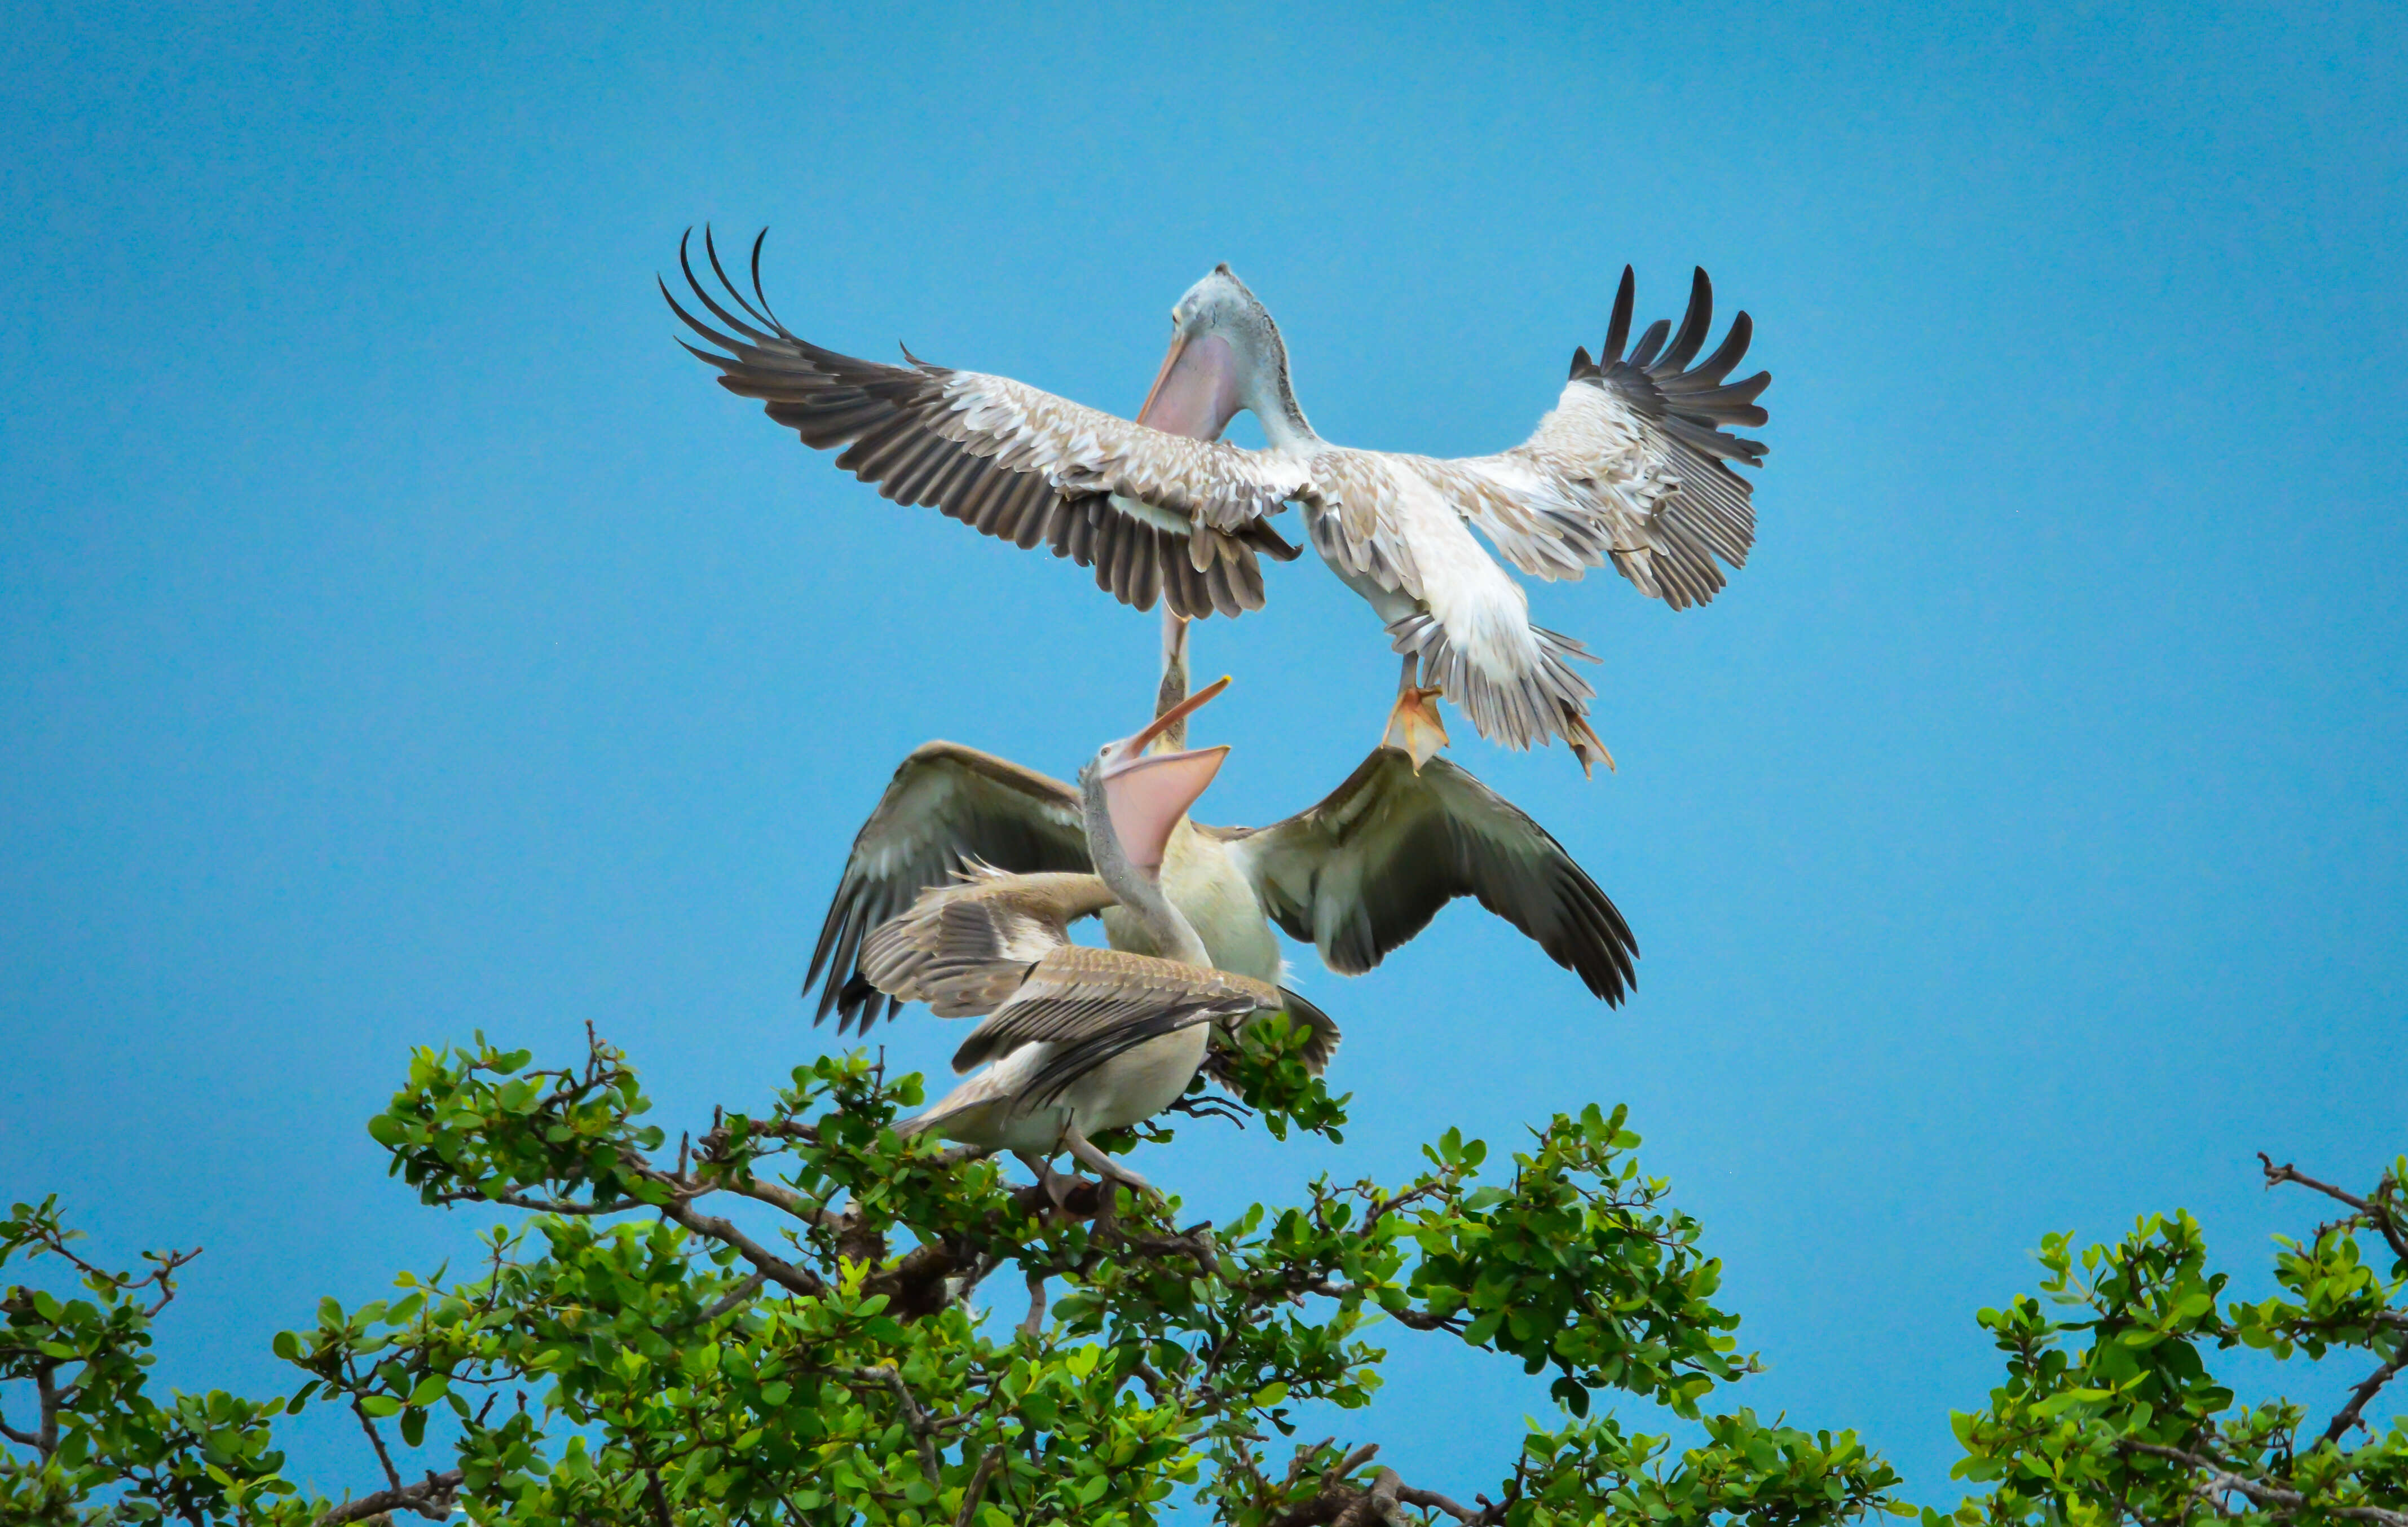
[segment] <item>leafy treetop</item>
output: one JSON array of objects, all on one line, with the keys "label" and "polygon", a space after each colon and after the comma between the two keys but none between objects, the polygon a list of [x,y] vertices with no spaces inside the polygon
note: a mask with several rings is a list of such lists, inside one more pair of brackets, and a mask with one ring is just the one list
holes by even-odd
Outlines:
[{"label": "leafy treetop", "polygon": [[[0,1303],[0,1520],[340,1523],[466,1510],[480,1523],[1147,1523],[1182,1492],[1234,1527],[1443,1520],[1470,1523],[1836,1523],[1904,1506],[1894,1472],[1850,1432],[1807,1432],[1712,1403],[1751,1372],[1698,1227],[1639,1166],[1623,1110],[1555,1117],[1505,1163],[1450,1130],[1405,1184],[1313,1182],[1303,1203],[1182,1226],[1178,1205],[1082,1186],[1058,1206],[984,1161],[891,1127],[922,1092],[858,1054],[814,1061],[760,1115],[725,1115],[670,1151],[623,1055],[595,1040],[580,1064],[544,1069],[480,1039],[467,1049],[415,1053],[406,1083],[368,1128],[423,1202],[524,1211],[484,1237],[473,1269],[400,1275],[397,1297],[347,1309],[324,1300],[313,1329],[274,1338],[297,1384],[280,1400],[148,1392],[150,1332],[189,1254],[157,1255],[140,1278],[79,1259],[54,1201],[19,1206],[0,1228],[0,1260],[52,1257],[82,1292],[11,1288]],[[2085,1319],[2051,1322],[2028,1297],[1982,1318],[2009,1354],[2009,1383],[1958,1426],[1981,1495],[1955,1513],[1957,1521],[2186,1521],[2217,1515],[2401,1527],[2402,1426],[2367,1436],[2366,1407],[2401,1363],[2401,1165],[2349,1215],[2285,1254],[2289,1301],[2218,1310],[2191,1222],[2155,1220],[2074,1275],[2061,1239],[2049,1243],[2047,1293],[2080,1304]],[[1382,1463],[1375,1444],[1297,1440],[1300,1405],[1359,1410],[1381,1384],[1380,1322],[1548,1373],[1556,1411],[1467,1506]],[[2297,1406],[2231,1412],[2199,1350],[2240,1342],[2314,1359],[2362,1349],[2381,1366],[2314,1441]],[[1273,1026],[1215,1063],[1236,1099],[1192,1093],[1184,1110],[1338,1136],[1344,1109],[1297,1062],[1301,1037]],[[312,1496],[289,1477],[273,1423],[313,1406],[347,1409],[373,1445],[382,1480],[338,1502]],[[1595,1405],[1601,1394],[1669,1411],[1682,1434],[1642,1432]],[[985,1293],[1016,1285],[1029,1301],[1017,1324],[981,1317]],[[2387,1275],[2357,1261],[2369,1231],[2396,1256]]]}]

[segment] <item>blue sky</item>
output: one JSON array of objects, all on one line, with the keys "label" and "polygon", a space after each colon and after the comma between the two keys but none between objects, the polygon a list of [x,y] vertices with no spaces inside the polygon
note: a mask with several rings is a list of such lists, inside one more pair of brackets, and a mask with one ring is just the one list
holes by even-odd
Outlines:
[{"label": "blue sky", "polygon": [[[17,9],[7,28],[0,388],[0,1193],[59,1192],[104,1251],[200,1243],[161,1370],[183,1385],[279,1386],[267,1336],[463,1246],[479,1219],[418,1209],[363,1131],[413,1046],[488,1034],[559,1056],[588,1020],[631,1050],[672,1126],[752,1101],[821,1045],[795,990],[847,842],[904,750],[941,735],[1058,772],[1144,714],[1154,630],[1064,565],[881,501],[725,393],[678,349],[652,282],[687,223],[772,228],[767,273],[782,317],[832,346],[997,370],[1124,412],[1140,400],[1180,291],[1227,259],[1282,320],[1304,406],[1330,439],[1446,455],[1499,449],[1526,434],[1634,262],[1646,313],[1669,313],[1701,263],[1774,373],[1756,557],[1713,607],[1676,616],[1609,576],[1533,591],[1537,614],[1605,655],[1596,720],[1623,768],[1586,783],[1559,749],[1513,757],[1467,736],[1455,756],[1548,824],[1619,901],[1644,949],[1638,999],[1614,1011],[1468,904],[1366,978],[1303,978],[1349,1033],[1335,1078],[1360,1099],[1341,1150],[1197,1130],[1139,1164],[1209,1210],[1290,1197],[1316,1171],[1400,1179],[1447,1124],[1503,1144],[1552,1110],[1627,1101],[1649,1163],[1703,1221],[1767,1373],[1737,1395],[1805,1426],[1858,1426],[1928,1500],[1954,1501],[1947,1410],[1977,1404],[1996,1368],[1971,1315],[2035,1281],[2028,1249],[2053,1228],[2110,1236],[2139,1212],[2188,1206],[2254,1287],[2272,1233],[2319,1217],[2256,1187],[2254,1150],[2361,1180],[2401,1148],[2408,1003],[2408,660],[2401,490],[2403,23],[2397,7],[2045,7],[2015,11],[1801,5],[1779,7],[1214,8],[1166,15],[987,6],[896,17],[702,6],[487,17],[438,8]],[[1275,571],[1266,613],[1197,630],[1197,666],[1239,678],[1201,734],[1236,746],[1205,816],[1258,822],[1317,800],[1376,737],[1394,664],[1363,607],[1310,561]],[[1466,1495],[1504,1473],[1536,1383],[1398,1331],[1392,1389],[1353,1431],[1419,1482]],[[366,1478],[356,1436],[304,1423],[296,1454],[329,1490]],[[958,1034],[911,1015],[886,1035],[898,1060],[936,1065]]]}]

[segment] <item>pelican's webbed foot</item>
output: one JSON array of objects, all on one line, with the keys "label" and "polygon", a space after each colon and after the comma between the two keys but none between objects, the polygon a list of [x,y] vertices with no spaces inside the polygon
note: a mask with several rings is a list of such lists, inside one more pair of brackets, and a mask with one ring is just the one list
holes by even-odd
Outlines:
[{"label": "pelican's webbed foot", "polygon": [[1436,703],[1442,692],[1440,689],[1410,686],[1401,691],[1392,710],[1383,738],[1383,745],[1407,752],[1416,772],[1450,742]]}]

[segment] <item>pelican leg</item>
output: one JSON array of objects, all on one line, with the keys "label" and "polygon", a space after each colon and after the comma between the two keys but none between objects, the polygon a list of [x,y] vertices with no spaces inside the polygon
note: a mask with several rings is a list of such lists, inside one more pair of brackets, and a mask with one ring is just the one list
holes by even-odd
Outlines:
[{"label": "pelican leg", "polygon": [[1116,1180],[1135,1191],[1159,1199],[1160,1194],[1147,1180],[1101,1151],[1073,1124],[1065,1130],[1063,1141],[1075,1159],[1095,1170],[1105,1180],[1108,1192],[1110,1183]]},{"label": "pelican leg", "polygon": [[1408,653],[1404,655],[1398,696],[1383,738],[1383,745],[1408,752],[1416,772],[1450,742],[1435,702],[1443,692],[1437,688],[1424,688],[1417,684],[1418,653]]},{"label": "pelican leg", "polygon": [[1067,1200],[1067,1189],[1062,1186],[1062,1175],[1054,1171],[1049,1161],[1027,1152],[1015,1152],[1016,1157],[1033,1175],[1043,1197],[1049,1206],[1057,1208],[1063,1206]]}]

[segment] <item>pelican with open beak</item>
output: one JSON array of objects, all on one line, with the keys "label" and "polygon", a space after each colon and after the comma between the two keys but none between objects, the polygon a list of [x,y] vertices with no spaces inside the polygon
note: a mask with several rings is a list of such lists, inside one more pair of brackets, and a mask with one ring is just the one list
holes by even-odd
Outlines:
[{"label": "pelican with open beak", "polygon": [[[877,928],[863,944],[862,974],[877,990],[905,1001],[925,1001],[939,1017],[984,1017],[953,1059],[957,1073],[986,1066],[902,1127],[986,1149],[1016,1151],[1049,1183],[1048,1159],[1064,1149],[1102,1175],[1145,1189],[1144,1181],[1094,1147],[1092,1135],[1150,1119],[1182,1094],[1206,1057],[1211,1025],[1235,1026],[1276,1011],[1315,1033],[1314,1052],[1325,1057],[1337,1039],[1327,1017],[1275,984],[1213,969],[1204,944],[1159,883],[1166,844],[1226,759],[1227,747],[1149,751],[1151,746],[1229,685],[1224,677],[1127,737],[1102,745],[1080,777],[1081,813],[1096,873],[1012,875],[975,865],[959,881],[924,891],[909,911]],[[1161,956],[1075,945],[1068,924],[1117,903],[1141,920]]]}]

